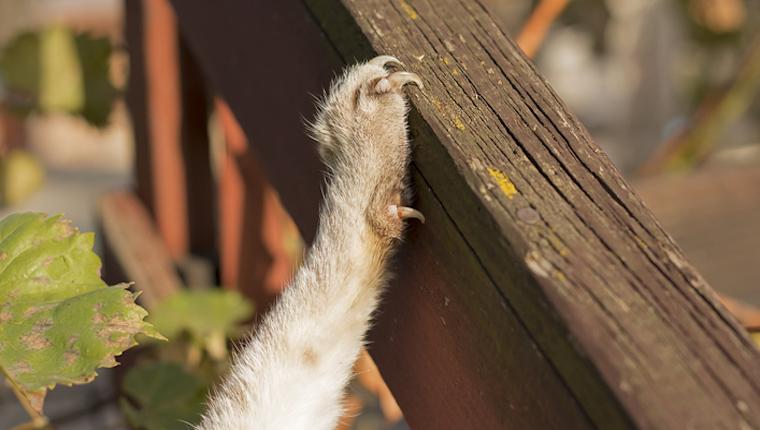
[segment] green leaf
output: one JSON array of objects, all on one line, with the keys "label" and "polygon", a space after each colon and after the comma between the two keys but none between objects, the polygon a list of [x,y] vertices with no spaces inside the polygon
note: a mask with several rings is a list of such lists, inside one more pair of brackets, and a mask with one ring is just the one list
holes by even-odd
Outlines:
[{"label": "green leaf", "polygon": [[9,93],[7,103],[13,111],[25,115],[34,110],[44,112],[60,111],[81,116],[91,125],[100,128],[107,126],[114,102],[123,94],[111,83],[110,62],[113,46],[107,37],[98,38],[86,33],[75,35],[71,30],[61,26],[52,26],[39,33],[23,33],[9,43],[0,57],[0,77]]},{"label": "green leaf", "polygon": [[159,304],[148,320],[169,339],[177,338],[184,330],[194,336],[205,337],[219,331],[231,338],[237,334],[240,323],[251,317],[253,312],[253,306],[238,291],[218,289],[184,290],[173,295]]},{"label": "green leaf", "polygon": [[81,114],[88,123],[98,128],[102,128],[108,125],[108,120],[115,101],[122,93],[113,86],[110,75],[110,59],[113,50],[110,40],[104,37],[95,38],[88,34],[81,34],[76,37],[75,41],[79,54],[84,76],[84,104]]},{"label": "green leaf", "polygon": [[9,42],[5,49],[0,57],[0,75],[4,84],[10,91],[8,102],[9,107],[13,110],[24,115],[29,113],[35,106],[39,97],[40,75],[40,48],[39,37],[37,33],[26,32],[21,34]]},{"label": "green leaf", "polygon": [[122,409],[128,421],[135,427],[150,430],[161,430],[188,429],[188,423],[197,425],[204,410],[205,395],[207,391],[205,384],[200,378],[183,370],[181,366],[175,363],[167,362],[160,362],[152,364],[139,366],[129,371],[125,377],[122,386],[123,391],[138,406],[136,407],[125,398],[120,399]]},{"label": "green leaf", "polygon": [[226,338],[232,338],[240,335],[240,323],[250,318],[253,314],[253,305],[238,292],[233,290],[213,289],[204,290],[184,290],[173,295],[160,303],[154,310],[148,320],[153,325],[170,340],[177,340],[182,333],[187,333],[195,345],[206,350],[212,358],[219,360],[224,359],[227,353]]},{"label": "green leaf", "polygon": [[143,321],[147,312],[134,303],[137,294],[126,291],[127,285],[107,286],[100,278],[101,260],[91,251],[94,234],[81,234],[58,216],[46,218],[45,214],[24,213],[11,215],[0,221],[0,366],[29,397],[33,407],[40,413],[46,390],[57,384],[78,384],[90,382],[96,375],[95,369],[99,367],[112,367],[116,365],[115,357],[135,344],[134,335],[140,333],[157,338],[163,338],[151,325]]},{"label": "green leaf", "polygon": [[70,29],[62,26],[52,26],[42,32],[40,40],[41,70],[39,105],[44,112],[59,111],[74,113],[80,112],[84,106],[84,90],[82,66],[73,33]]},{"label": "green leaf", "polygon": [[0,199],[7,205],[14,205],[19,203],[28,197],[36,191],[44,184],[46,174],[43,164],[36,156],[29,152],[21,149],[10,149],[0,161]]}]

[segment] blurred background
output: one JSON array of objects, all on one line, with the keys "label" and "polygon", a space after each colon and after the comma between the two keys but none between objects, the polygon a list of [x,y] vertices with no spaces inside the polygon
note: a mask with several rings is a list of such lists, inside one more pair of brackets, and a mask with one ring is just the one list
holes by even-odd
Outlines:
[{"label": "blurred background", "polygon": [[[743,321],[749,327],[760,325],[748,305],[760,306],[760,105],[756,96],[760,86],[760,0],[485,0],[563,99],[630,182],[704,276],[735,312],[749,311]],[[129,81],[129,56],[124,32],[125,6],[122,0],[0,0],[0,216],[19,211],[62,213],[83,231],[105,231],[102,196],[134,187],[136,155],[134,133],[124,97]],[[58,398],[59,406],[48,407],[59,428],[126,428],[116,403],[120,395],[108,378],[97,378],[93,385],[52,390],[48,405]],[[302,257],[303,242],[269,187],[258,191],[266,232],[259,232],[274,263],[251,276],[266,284],[272,295]],[[405,428],[386,390],[367,380],[354,388],[354,407],[372,411],[345,425],[356,429]],[[219,256],[200,253],[180,261],[180,277],[166,282],[191,285],[237,285],[241,271],[239,261],[227,272],[219,266]],[[225,158],[225,149],[246,144],[222,100],[213,104],[206,129],[212,143],[212,161]],[[6,392],[0,400],[0,429],[16,425],[24,414]],[[107,255],[104,234],[97,235],[95,251]],[[158,258],[174,258],[171,238]],[[265,307],[271,296],[256,298],[258,306]],[[80,393],[88,401],[72,400],[72,392]]]},{"label": "blurred background", "polygon": [[3,216],[11,212],[30,210],[66,214],[82,231],[94,231],[94,205],[98,195],[108,189],[129,186],[133,163],[134,151],[133,139],[123,95],[128,73],[128,57],[123,40],[123,3],[117,0],[52,1],[20,0],[1,0],[0,5],[0,150],[3,162],[2,186]]}]

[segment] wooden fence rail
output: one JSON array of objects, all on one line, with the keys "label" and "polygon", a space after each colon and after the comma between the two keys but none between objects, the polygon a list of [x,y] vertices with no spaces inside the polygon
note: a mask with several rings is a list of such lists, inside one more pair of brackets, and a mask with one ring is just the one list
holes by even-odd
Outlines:
[{"label": "wooden fence rail", "polygon": [[760,429],[760,352],[602,152],[485,7],[476,0],[340,0],[198,1],[172,0],[182,40],[214,90],[226,100],[248,138],[253,152],[307,241],[314,237],[322,173],[313,143],[306,137],[302,120],[312,118],[314,99],[345,64],[383,54],[395,55],[424,80],[425,90],[410,89],[410,127],[414,142],[414,176],[418,208],[429,218],[426,225],[413,225],[398,264],[398,271],[371,334],[371,353],[413,429]]}]

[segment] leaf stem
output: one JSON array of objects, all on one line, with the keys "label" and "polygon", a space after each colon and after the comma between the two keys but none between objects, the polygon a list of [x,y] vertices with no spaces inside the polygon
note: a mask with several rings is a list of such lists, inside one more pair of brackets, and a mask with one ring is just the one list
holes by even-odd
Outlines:
[{"label": "leaf stem", "polygon": [[40,414],[32,408],[28,397],[23,389],[18,384],[6,369],[2,366],[0,366],[0,371],[9,383],[14,393],[26,411],[32,419],[31,423],[32,427],[36,429],[51,428],[49,421],[44,415]]}]

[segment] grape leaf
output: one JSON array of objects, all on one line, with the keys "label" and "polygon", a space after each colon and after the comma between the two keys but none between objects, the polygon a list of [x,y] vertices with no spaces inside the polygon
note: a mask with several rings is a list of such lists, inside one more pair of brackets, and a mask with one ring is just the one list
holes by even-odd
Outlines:
[{"label": "grape leaf", "polygon": [[0,200],[7,205],[14,205],[27,198],[35,192],[44,184],[46,174],[44,166],[38,157],[27,151],[22,149],[12,149],[6,152],[0,161]]},{"label": "grape leaf", "polygon": [[11,110],[24,116],[33,111],[45,113],[59,111],[81,116],[91,125],[100,128],[106,127],[115,102],[123,93],[111,83],[110,62],[114,48],[109,39],[102,37],[95,37],[88,33],[75,35],[70,29],[56,25],[37,32],[23,33],[9,42],[0,56],[0,78],[8,91],[6,103]]},{"label": "grape leaf", "polygon": [[107,126],[114,102],[123,94],[112,84],[110,74],[110,60],[113,49],[110,41],[106,37],[98,38],[94,37],[89,34],[82,34],[77,36],[75,40],[82,67],[84,91],[84,105],[81,111],[83,118],[91,125],[102,129]]},{"label": "grape leaf", "polygon": [[47,218],[45,214],[24,213],[11,215],[0,221],[0,367],[28,397],[33,407],[41,413],[45,392],[57,384],[80,384],[90,382],[96,375],[95,369],[99,367],[112,367],[116,365],[115,357],[135,344],[134,335],[140,333],[156,338],[163,338],[152,326],[143,320],[147,312],[134,303],[137,294],[126,290],[128,285],[107,286],[100,278],[101,259],[91,251],[94,239],[94,234],[81,234],[59,215]]},{"label": "grape leaf", "polygon": [[158,304],[148,320],[167,337],[171,339],[177,336],[183,331],[188,331],[192,335],[200,337],[207,336],[216,331],[220,331],[227,336],[234,337],[241,322],[252,316],[253,307],[238,291],[213,288],[204,290],[184,290],[172,295]]},{"label": "grape leaf", "polygon": [[198,377],[187,372],[178,364],[169,362],[161,362],[152,364],[138,366],[129,371],[125,377],[122,386],[123,391],[137,407],[125,398],[119,399],[125,416],[132,426],[149,430],[183,430],[188,428],[188,424],[198,424],[205,407],[206,384]]},{"label": "grape leaf", "polygon": [[0,56],[0,76],[4,85],[10,90],[7,105],[11,110],[24,115],[28,114],[36,105],[40,90],[40,45],[39,38],[37,33],[26,32],[19,35],[9,42]]},{"label": "grape leaf", "polygon": [[158,304],[148,320],[162,333],[171,340],[175,340],[183,333],[187,333],[194,344],[198,347],[204,349],[215,359],[220,360],[227,356],[226,338],[234,338],[241,335],[240,323],[253,316],[253,306],[238,292],[233,290],[213,289],[204,290],[184,290],[172,295]]},{"label": "grape leaf", "polygon": [[40,35],[40,53],[41,57],[39,105],[44,112],[59,111],[74,113],[81,112],[84,105],[84,89],[82,65],[80,61],[74,34],[71,30],[65,27],[56,25],[45,29]]}]

